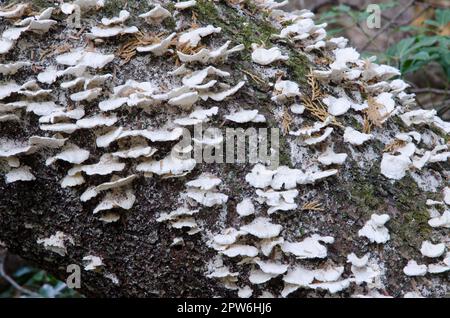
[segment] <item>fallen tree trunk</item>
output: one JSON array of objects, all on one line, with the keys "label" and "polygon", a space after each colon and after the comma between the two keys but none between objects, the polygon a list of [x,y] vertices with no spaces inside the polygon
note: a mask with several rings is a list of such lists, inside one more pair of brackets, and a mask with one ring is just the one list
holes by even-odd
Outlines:
[{"label": "fallen tree trunk", "polygon": [[[342,96],[340,85],[357,100],[371,100],[373,92],[358,91],[358,85],[369,85],[382,80],[375,77],[368,84],[362,79],[311,82],[310,70],[326,70],[335,57],[331,49],[322,46],[305,53],[305,43],[288,38],[277,40],[272,36],[288,25],[247,0],[235,5],[225,2],[197,1],[197,5],[174,15],[175,8],[169,0],[162,3],[172,15],[157,24],[149,25],[136,16],[151,9],[141,3],[128,1],[131,17],[125,25],[135,25],[148,36],[134,38],[128,35],[100,40],[92,40],[66,24],[66,15],[56,13],[57,24],[45,35],[25,34],[2,60],[30,60],[35,67],[8,77],[22,84],[55,63],[55,55],[86,45],[95,51],[116,56],[98,74],[113,74],[100,97],[84,101],[75,101],[69,97],[76,89],[68,92],[60,87],[62,79],[41,86],[52,90],[50,97],[68,110],[83,106],[87,117],[99,113],[98,103],[111,97],[112,88],[130,80],[151,82],[159,95],[182,84],[176,76],[170,77],[167,72],[175,70],[177,54],[169,51],[161,56],[136,52],[136,45],[157,44],[172,32],[180,34],[192,27],[212,25],[222,30],[201,40],[206,48],[217,48],[230,39],[233,45],[244,44],[244,50],[210,63],[231,74],[224,80],[230,88],[243,80],[246,84],[225,101],[199,99],[192,110],[186,111],[164,101],[158,105],[116,108],[117,126],[132,130],[173,127],[174,119],[188,116],[196,106],[205,109],[218,106],[218,114],[206,124],[211,127],[278,128],[285,130],[280,137],[279,164],[303,171],[305,180],[318,171],[339,170],[317,181],[303,181],[294,178],[295,187],[262,186],[263,190],[297,191],[294,204],[282,200],[280,211],[269,215],[266,210],[271,206],[246,177],[254,167],[254,163],[197,163],[194,168],[181,175],[154,172],[152,176],[139,171],[138,165],[149,159],[127,157],[126,167],[116,174],[122,178],[135,174],[133,182],[127,185],[131,194],[118,193],[107,217],[121,219],[107,224],[98,216],[106,212],[93,213],[110,192],[98,190],[92,200],[79,200],[88,188],[111,182],[111,174],[75,172],[79,185],[62,187],[61,182],[78,163],[59,160],[51,164],[45,160],[61,151],[57,149],[40,149],[12,156],[3,155],[5,175],[15,168],[11,158],[19,157],[21,166],[28,166],[36,180],[7,183],[7,176],[0,184],[0,238],[10,250],[65,280],[70,275],[66,268],[74,263],[82,267],[80,292],[88,296],[117,297],[205,297],[247,295],[249,285],[253,296],[284,295],[289,287],[296,291],[289,296],[304,297],[322,297],[330,292],[337,297],[389,295],[402,298],[408,292],[420,293],[424,296],[444,296],[448,291],[445,272],[414,278],[405,275],[403,269],[410,259],[429,264],[442,263],[442,258],[424,258],[419,251],[423,241],[448,244],[448,229],[430,227],[427,200],[443,201],[443,192],[448,180],[448,159],[428,163],[422,169],[407,167],[404,176],[393,181],[379,170],[383,154],[396,151],[407,144],[429,151],[440,145],[445,148],[448,134],[428,123],[409,127],[396,115],[375,119],[373,114],[350,110],[327,125],[333,128],[333,134],[324,141],[304,141],[324,135],[324,127],[298,137],[286,132],[321,124],[324,107],[318,107],[316,94]],[[334,237],[333,242],[313,243],[311,259],[287,252],[288,247],[280,243],[268,254],[227,257],[220,254],[228,247],[211,244],[214,236],[231,227],[237,229],[252,222],[255,217],[264,217],[283,227],[280,236],[286,242],[299,242],[315,234]],[[105,133],[105,128],[96,127],[61,133],[71,143],[89,152],[89,159],[82,165],[98,163],[102,154],[119,152],[137,144],[133,138],[147,139],[145,143],[159,150],[152,159],[162,161],[176,144],[176,140],[162,142],[135,136],[128,137],[131,141],[114,140],[106,147],[100,147],[97,137]],[[267,282],[255,285],[252,271],[264,267],[256,264],[261,261],[287,265],[289,273],[299,266],[314,270],[343,267],[340,279],[315,279],[303,286],[283,278],[284,270],[277,274],[264,272]],[[43,113],[22,111],[19,121],[1,121],[2,151],[27,142],[31,136],[52,136],[37,120]],[[211,206],[185,196],[191,189],[185,184],[205,173],[213,175],[222,181],[215,193],[225,194],[227,199]],[[377,245],[358,233],[373,214],[387,214],[391,219],[386,223],[390,239]],[[183,206],[199,210],[193,218],[200,232],[191,235],[171,222],[157,222],[162,215]],[[252,61],[252,43],[278,46],[289,59],[262,66]],[[366,282],[354,282],[354,272],[346,257],[352,253],[361,256],[368,254],[370,270],[375,274]],[[122,3],[114,1],[96,12],[82,12],[81,24],[88,30],[104,17],[117,16]],[[241,109],[256,110],[266,118],[264,123],[224,121],[226,116]],[[356,146],[344,138],[345,126],[368,132],[366,125],[372,124],[372,139]],[[348,154],[344,164],[319,164],[318,159],[330,146],[337,153]],[[300,93],[281,98],[282,93],[272,86],[281,79],[299,84]],[[257,215],[241,216],[236,207],[244,198],[252,198]],[[265,229],[252,236],[241,232],[240,244],[260,247]],[[422,137],[421,144],[409,138],[395,139],[396,133],[416,130]],[[86,256],[97,256],[103,266],[93,266],[95,270],[84,270]],[[201,49],[196,45],[192,48],[179,43],[171,48],[192,55]],[[330,286],[312,285],[342,281],[349,285],[336,294]],[[136,198],[131,208],[123,208],[122,195]],[[5,104],[21,100],[16,92],[2,100]],[[307,107],[303,114],[291,106],[294,102],[302,103]],[[189,69],[198,70],[206,67],[198,63],[186,63]],[[403,113],[407,110],[395,94],[393,100]],[[289,176],[300,172],[292,170],[287,173],[283,182],[289,182]],[[217,272],[225,267],[231,271],[222,277]],[[325,248],[325,257],[313,255]],[[436,209],[442,212],[446,205],[436,205]],[[191,216],[182,220],[192,222]]]}]

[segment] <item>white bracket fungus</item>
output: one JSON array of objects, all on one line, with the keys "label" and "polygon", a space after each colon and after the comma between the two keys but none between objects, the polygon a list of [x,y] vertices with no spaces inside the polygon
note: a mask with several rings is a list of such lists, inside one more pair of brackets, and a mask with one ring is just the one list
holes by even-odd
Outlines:
[{"label": "white bracket fungus", "polygon": [[[228,48],[232,41],[227,41],[226,43],[218,48],[214,49],[203,48],[197,52],[192,54],[186,54],[181,51],[177,51],[177,55],[181,62],[186,63],[191,63],[198,62],[204,64],[215,63],[220,61],[224,61],[233,53],[241,51],[245,49],[245,46],[242,44],[237,45],[228,50]],[[172,75],[176,75],[182,71],[182,69],[176,72],[172,72]]]},{"label": "white bracket fungus", "polygon": [[64,147],[60,153],[54,156],[47,159],[46,161],[46,165],[50,165],[54,163],[55,161],[60,160],[76,164],[80,164],[88,159],[89,157],[90,152],[86,150],[82,149],[77,146],[73,144],[69,144]]},{"label": "white bracket fungus", "polygon": [[48,238],[38,239],[37,242],[38,244],[42,244],[46,250],[48,250],[58,254],[62,256],[65,256],[67,252],[66,243],[74,244],[73,238],[69,235],[67,235],[61,231],[57,231],[54,235],[52,235]]},{"label": "white bracket fungus", "polygon": [[450,206],[450,187],[445,187],[443,191],[444,197],[444,202],[448,205]]},{"label": "white bracket fungus", "polygon": [[436,217],[432,218],[428,221],[428,224],[432,227],[439,227],[450,228],[450,210],[447,210],[442,213],[443,214]]},{"label": "white bracket fungus", "polygon": [[178,10],[184,10],[188,8],[190,8],[196,6],[197,3],[196,0],[189,0],[187,1],[182,1],[175,3],[174,7]]},{"label": "white bracket fungus", "polygon": [[138,28],[134,26],[129,27],[123,26],[113,26],[105,28],[99,27],[92,27],[90,33],[86,33],[87,37],[92,38],[105,38],[114,37],[118,35],[130,34],[134,34],[139,32]]},{"label": "white bracket fungus", "polygon": [[247,233],[262,239],[277,237],[280,233],[282,229],[281,225],[271,223],[269,218],[259,217],[253,220],[250,224],[245,225],[240,228],[240,231]]},{"label": "white bracket fungus", "polygon": [[282,55],[282,54],[281,50],[277,47],[273,47],[269,49],[266,49],[254,43],[253,42],[252,47],[253,51],[251,57],[253,62],[264,66],[280,60],[285,61],[289,59],[289,56],[285,55]]},{"label": "white bracket fungus", "polygon": [[7,75],[13,75],[18,72],[18,70],[24,67],[32,66],[30,62],[25,62],[17,61],[19,62],[14,62],[7,64],[0,64],[0,74]]},{"label": "white bracket fungus", "polygon": [[274,91],[272,99],[273,101],[282,103],[283,102],[290,98],[296,97],[301,95],[298,84],[294,82],[286,80],[281,80],[283,81],[278,81],[274,86]]},{"label": "white bracket fungus", "polygon": [[228,228],[224,230],[219,234],[215,235],[213,238],[214,243],[217,244],[215,247],[216,250],[222,250],[226,249],[226,246],[229,245],[234,244],[240,236],[247,234],[243,231],[237,230],[234,228]]},{"label": "white bracket fungus", "polygon": [[283,211],[294,210],[298,207],[294,200],[298,195],[298,190],[276,191],[270,190],[265,192],[258,189],[255,193],[259,196],[257,200],[261,203],[265,203],[270,207],[267,212],[269,215],[276,212],[280,210]]},{"label": "white bracket fungus", "polygon": [[111,19],[106,18],[102,18],[101,21],[101,22],[104,26],[108,26],[116,24],[121,24],[125,22],[130,16],[130,13],[126,10],[122,10],[119,12],[119,16],[111,18]]},{"label": "white bracket fungus", "polygon": [[97,256],[92,255],[88,255],[84,257],[83,258],[83,262],[85,263],[84,270],[89,271],[93,271],[97,270],[104,265],[101,258]]},{"label": "white bracket fungus", "polygon": [[363,257],[359,258],[353,253],[352,253],[347,256],[347,262],[352,263],[351,270],[354,277],[352,278],[355,283],[359,285],[363,283],[372,283],[375,278],[380,274],[378,270],[369,264],[369,258],[368,254],[364,255]]},{"label": "white bracket fungus", "polygon": [[434,258],[439,257],[444,254],[446,247],[444,243],[434,244],[428,241],[427,241],[422,242],[422,243],[420,251],[422,255],[430,258]]},{"label": "white bracket fungus", "polygon": [[150,52],[154,54],[156,56],[161,56],[165,54],[165,53],[169,51],[169,49],[168,49],[176,35],[176,33],[174,32],[168,36],[164,39],[163,39],[158,43],[153,44],[145,46],[139,46],[135,49],[139,52]]},{"label": "white bracket fungus", "polygon": [[427,265],[418,265],[416,261],[412,260],[410,260],[407,265],[403,268],[403,272],[408,276],[424,276],[427,272]]},{"label": "white bracket fungus", "polygon": [[127,210],[131,209],[136,199],[132,189],[128,189],[124,191],[122,191],[115,189],[114,191],[106,193],[105,197],[102,200],[95,208],[93,211],[93,214],[103,211],[110,210],[116,208],[121,208]]},{"label": "white bracket fungus", "polygon": [[354,145],[361,145],[365,142],[373,138],[374,137],[370,134],[361,133],[357,131],[351,127],[346,127],[345,131],[344,132],[344,142],[350,143]]},{"label": "white bracket fungus", "polygon": [[412,164],[412,163],[408,156],[400,155],[392,155],[384,152],[380,167],[380,168],[383,175],[391,179],[398,180],[402,179],[405,176],[406,172]]},{"label": "white bracket fungus", "polygon": [[330,127],[327,127],[324,132],[320,135],[316,137],[312,137],[304,140],[304,143],[307,145],[314,145],[322,142],[328,138],[330,136],[334,129]]},{"label": "white bracket fungus", "polygon": [[163,8],[160,4],[156,4],[154,8],[146,13],[142,14],[139,15],[140,18],[144,18],[148,23],[153,24],[158,24],[162,22],[165,19],[172,16],[172,14],[167,9]]},{"label": "white bracket fungus", "polygon": [[266,121],[264,115],[260,114],[258,114],[258,110],[242,110],[229,115],[224,116],[226,119],[237,123],[246,123],[250,122],[257,123],[262,123]]},{"label": "white bracket fungus", "polygon": [[236,212],[237,212],[239,216],[244,217],[242,216],[247,216],[251,215],[255,213],[255,208],[250,198],[244,198],[241,202],[237,204],[236,208]]},{"label": "white bracket fungus", "polygon": [[344,97],[336,98],[332,96],[328,96],[324,98],[323,97],[323,102],[328,108],[328,113],[331,115],[335,116],[339,116],[344,114],[350,109],[353,104],[347,97]]},{"label": "white bracket fungus", "polygon": [[196,163],[195,159],[180,159],[176,157],[171,154],[159,161],[145,161],[140,164],[136,167],[137,171],[149,173],[154,173],[158,175],[165,176],[182,176],[194,169]]},{"label": "white bracket fungus", "polygon": [[258,255],[258,250],[256,247],[248,245],[244,245],[236,244],[237,245],[232,245],[226,249],[220,252],[223,254],[231,258],[239,256],[248,257],[254,257]]},{"label": "white bracket fungus", "polygon": [[382,243],[386,243],[390,239],[390,235],[388,229],[384,226],[386,222],[388,222],[390,218],[387,214],[378,215],[373,213],[370,220],[366,222],[363,228],[358,231],[358,235],[368,238],[371,242]]},{"label": "white bracket fungus", "polygon": [[31,168],[28,166],[20,166],[20,167],[13,169],[10,170],[5,176],[5,181],[7,184],[19,181],[32,181],[36,179],[34,175],[30,172]]},{"label": "white bracket fungus", "polygon": [[332,164],[342,165],[345,161],[346,160],[348,155],[345,153],[336,153],[334,152],[332,147],[330,147],[323,153],[318,157],[318,160],[321,164],[326,165],[334,165]]},{"label": "white bracket fungus", "polygon": [[20,18],[24,15],[26,10],[28,9],[30,5],[27,3],[23,4],[17,4],[10,8],[6,9],[2,9],[0,12],[0,17],[8,19]]},{"label": "white bracket fungus", "polygon": [[305,238],[302,242],[285,242],[281,244],[282,251],[286,253],[290,253],[294,255],[300,259],[325,258],[327,257],[327,250],[326,246],[321,244],[321,242],[331,244],[334,242],[334,238],[330,236],[325,236],[325,237],[315,234],[310,237]]},{"label": "white bracket fungus", "polygon": [[215,27],[211,25],[208,25],[208,26],[195,29],[189,31],[185,33],[181,34],[178,40],[179,43],[182,44],[192,47],[197,47],[202,38],[214,33],[218,33],[222,32],[220,27]]}]

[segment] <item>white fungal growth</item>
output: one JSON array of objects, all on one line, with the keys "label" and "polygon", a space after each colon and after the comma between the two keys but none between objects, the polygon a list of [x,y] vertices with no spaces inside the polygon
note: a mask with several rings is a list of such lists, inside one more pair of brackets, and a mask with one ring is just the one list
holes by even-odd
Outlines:
[{"label": "white fungal growth", "polygon": [[294,255],[300,259],[325,258],[327,257],[327,250],[326,246],[320,243],[326,243],[330,244],[334,242],[334,238],[330,236],[325,236],[325,237],[315,234],[310,237],[306,238],[300,242],[284,242],[281,246],[282,252],[289,253]]},{"label": "white fungal growth", "polygon": [[442,243],[434,244],[428,241],[424,241],[421,246],[420,251],[422,255],[430,258],[434,258],[439,257],[444,254],[446,247],[444,243]]},{"label": "white fungal growth", "polygon": [[[450,157],[450,150],[445,135],[450,132],[450,123],[438,118],[436,110],[417,109],[415,95],[405,92],[409,85],[401,79],[389,80],[401,74],[397,68],[376,64],[374,56],[364,60],[345,38],[330,38],[325,31],[326,24],[316,25],[309,10],[285,11],[275,9],[289,1],[257,0],[254,5],[267,13],[266,20],[281,30],[272,36],[273,47],[253,43],[250,52],[254,70],[244,75],[234,61],[224,63],[232,54],[245,50],[245,45],[220,37],[221,27],[197,25],[187,10],[198,4],[196,0],[173,2],[174,14],[165,7],[168,1],[157,1],[140,18],[153,25],[140,31],[151,31],[154,37],[128,43],[117,51],[109,38],[130,35],[142,35],[136,26],[125,24],[132,19],[130,12],[122,10],[115,16],[106,16],[99,21],[81,21],[81,12],[104,6],[104,0],[76,0],[59,4],[61,12],[68,15],[67,22],[52,20],[53,7],[31,16],[28,4],[19,4],[0,9],[5,26],[0,37],[0,54],[18,50],[30,50],[38,39],[25,43],[24,35],[41,35],[57,24],[61,30],[76,26],[80,31],[71,30],[76,37],[92,39],[91,44],[73,48],[63,45],[55,50],[43,50],[42,62],[32,66],[34,71],[45,65],[35,78],[20,79],[32,64],[29,60],[1,60],[0,75],[9,77],[0,84],[0,123],[25,131],[14,137],[0,137],[0,158],[4,182],[30,182],[40,177],[24,163],[35,162],[33,154],[43,155],[48,166],[64,160],[58,167],[59,184],[69,194],[82,190],[80,201],[88,203],[98,220],[110,226],[135,205],[137,197],[132,182],[141,177],[152,178],[158,184],[169,178],[180,178],[187,188],[178,195],[177,205],[156,214],[156,221],[178,233],[168,238],[167,246],[184,248],[190,245],[186,235],[201,233],[201,241],[216,254],[206,273],[207,277],[217,279],[240,297],[252,297],[256,289],[248,283],[260,285],[257,296],[277,296],[263,290],[263,285],[281,276],[285,284],[280,296],[284,297],[300,288],[337,293],[353,285],[357,293],[365,288],[365,296],[349,291],[355,297],[385,297],[386,284],[385,267],[393,259],[379,256],[372,245],[360,259],[354,252],[347,256],[347,269],[327,258],[329,244],[334,244],[334,237],[311,234],[322,230],[330,215],[313,213],[294,220],[303,222],[312,219],[312,224],[300,224],[309,234],[290,233],[295,224],[285,228],[283,222],[300,212],[298,205],[317,197],[313,187],[304,187],[337,175],[324,189],[351,180],[353,164],[368,170],[374,163],[384,177],[399,181],[409,172],[423,190],[435,192],[434,200],[427,200],[430,226],[434,228],[433,240],[440,243],[423,242],[420,251],[427,259],[427,265],[410,260],[402,270],[408,276],[445,273],[450,270],[450,254],[445,230],[450,228],[450,188],[445,184],[447,173],[433,173],[438,163],[446,163]],[[225,175],[213,167],[197,170],[197,160],[187,156],[197,146],[212,148],[223,143],[223,136],[211,127],[189,145],[174,144],[182,138],[186,129],[202,123],[259,126],[263,123],[273,124],[273,116],[285,129],[295,166],[267,167],[262,161],[245,172],[245,184],[239,196],[230,197],[236,192],[235,183],[243,182],[244,175]],[[314,64],[320,60],[320,68],[311,71],[318,86],[325,116],[317,116],[310,107],[305,118],[306,105],[297,102],[302,95],[299,84],[277,67],[289,61],[290,41]],[[374,243],[385,243],[391,238],[386,224],[390,216],[373,214],[357,234]],[[253,90],[248,84],[266,79],[276,79],[267,83],[272,88],[271,99],[278,106],[273,109],[257,107]],[[47,249],[61,255],[67,255],[66,245],[75,243],[71,237],[60,231],[51,236],[37,241]],[[114,274],[104,271],[102,257],[87,254],[82,260],[86,270],[96,271],[116,285],[120,283]],[[362,124],[375,106],[378,118],[372,134],[358,132],[352,123]],[[379,147],[359,147],[372,139],[383,142],[387,149],[381,153]],[[404,125],[398,128],[394,119],[384,131],[385,122],[392,117],[400,117]],[[96,136],[96,150],[86,144],[85,136]],[[443,292],[443,288],[429,291],[417,286],[426,296]],[[150,73],[139,69],[143,61],[153,67]],[[166,19],[176,23],[176,27],[167,29],[162,22]],[[147,77],[145,82],[126,77],[131,74]],[[117,57],[129,63],[130,72],[126,72]],[[341,135],[339,122],[349,125]],[[41,133],[27,127],[34,123]],[[338,165],[345,165],[345,169],[338,175]],[[210,45],[201,45],[211,35]],[[401,292],[406,297],[418,294]],[[23,187],[22,183],[5,187]],[[343,244],[335,244],[333,253]],[[107,73],[99,70],[109,65]],[[149,58],[145,52],[160,58]],[[353,161],[346,161],[351,152]],[[439,283],[442,277],[432,277]]]},{"label": "white fungal growth", "polygon": [[[296,286],[296,287],[293,291],[299,288],[300,287],[306,287],[310,285],[313,281],[315,277],[315,273],[313,270],[309,270],[301,266],[297,265],[289,270],[285,276],[284,274],[283,280],[285,283]],[[284,297],[286,296],[285,294]]]},{"label": "white fungal growth", "polygon": [[[213,238],[214,243],[218,244],[219,246],[219,250],[221,250],[221,247],[233,244],[237,241],[238,238],[246,233],[242,231],[238,230],[234,228],[228,228],[224,230],[219,234],[215,235]],[[218,246],[216,246],[216,250],[217,248]]]},{"label": "white fungal growth", "polygon": [[442,213],[443,214],[436,217],[432,218],[428,221],[428,224],[432,227],[439,227],[450,228],[450,210],[447,210]]},{"label": "white fungal growth", "polygon": [[345,161],[346,160],[348,155],[345,153],[335,153],[332,148],[328,148],[327,150],[318,157],[318,160],[321,164],[326,165],[334,165],[332,164],[342,165]]},{"label": "white fungal growth", "polygon": [[268,65],[276,61],[280,60],[285,61],[289,59],[289,56],[285,55],[282,55],[282,54],[281,50],[277,47],[273,47],[269,49],[266,49],[254,43],[253,42],[252,47],[253,51],[251,57],[253,62],[262,65]]},{"label": "white fungal growth", "polygon": [[188,92],[172,98],[167,102],[171,105],[178,106],[185,110],[189,110],[198,100],[199,96],[198,92]]},{"label": "white fungal growth", "polygon": [[124,23],[130,16],[130,13],[126,10],[122,10],[119,12],[119,16],[111,18],[111,19],[106,18],[102,18],[101,21],[102,24],[106,26],[110,26],[111,25]]},{"label": "white fungal growth", "polygon": [[5,181],[7,184],[19,181],[32,181],[36,179],[35,176],[30,172],[31,168],[28,166],[24,165],[14,169],[11,169],[5,176]]},{"label": "white fungal growth", "polygon": [[237,204],[236,208],[236,212],[237,212],[239,216],[244,217],[242,216],[247,216],[251,215],[255,213],[255,208],[250,198],[244,198],[241,202]]},{"label": "white fungal growth", "polygon": [[258,114],[258,110],[242,110],[229,115],[224,116],[226,119],[237,123],[246,123],[251,122],[258,123],[262,123],[266,121],[264,115]]},{"label": "white fungal growth", "polygon": [[154,54],[156,56],[161,56],[165,54],[165,53],[169,51],[169,47],[172,43],[172,41],[176,35],[176,33],[173,33],[169,35],[169,36],[157,43],[145,46],[139,46],[135,49],[139,52],[150,52]]},{"label": "white fungal growth", "polygon": [[230,88],[228,88],[222,91],[215,93],[217,92],[208,92],[200,94],[201,98],[206,101],[210,98],[215,101],[222,101],[231,96],[237,93],[241,87],[242,88],[245,84],[245,81],[242,81]]},{"label": "white fungal growth", "polygon": [[294,82],[286,80],[283,81],[279,81],[274,85],[275,90],[273,94],[272,100],[281,103],[286,101],[287,99],[302,95],[300,93],[298,84]]},{"label": "white fungal growth", "polygon": [[82,149],[77,146],[73,144],[69,144],[64,147],[60,153],[54,156],[47,159],[46,161],[46,165],[50,165],[57,161],[58,160],[60,160],[75,164],[80,164],[88,159],[89,157],[90,152],[86,150]]},{"label": "white fungal growth", "polygon": [[264,273],[277,276],[277,275],[281,275],[285,273],[288,269],[289,266],[284,264],[279,263],[270,261],[263,261],[256,259],[255,262],[260,268]]},{"label": "white fungal growth", "polygon": [[408,276],[424,276],[427,272],[427,265],[418,265],[416,261],[412,260],[410,260],[407,265],[403,268],[403,272]]},{"label": "white fungal growth", "polygon": [[10,19],[16,18],[20,18],[24,15],[27,8],[29,8],[29,4],[18,4],[8,9],[4,9],[0,11],[0,17]]},{"label": "white fungal growth", "polygon": [[138,33],[139,31],[137,27],[133,26],[129,27],[121,26],[110,26],[112,27],[105,28],[97,27],[93,27],[91,28],[91,32],[87,34],[88,37],[93,38],[105,38],[114,37],[118,35],[131,34]]},{"label": "white fungal growth", "polygon": [[47,238],[39,239],[37,241],[38,244],[43,244],[44,248],[45,249],[60,255],[61,256],[65,256],[67,252],[66,243],[74,244],[73,238],[71,236],[64,233],[60,231],[58,231],[54,234]]},{"label": "white fungal growth", "polygon": [[269,274],[262,271],[263,270],[252,269],[250,272],[249,277],[249,281],[253,284],[257,285],[259,284],[263,284],[279,275]]},{"label": "white fungal growth", "polygon": [[93,211],[93,214],[103,211],[110,210],[115,208],[119,208],[127,210],[131,209],[136,199],[135,195],[131,189],[126,189],[128,190],[122,191],[117,190],[110,192],[108,192],[99,204],[95,208]]},{"label": "white fungal growth", "polygon": [[241,298],[250,298],[252,296],[253,292],[253,290],[247,285],[242,288],[239,288],[238,293],[238,297]]},{"label": "white fungal growth", "polygon": [[328,138],[332,133],[334,129],[330,127],[327,127],[323,133],[317,137],[312,137],[304,140],[304,143],[308,145],[314,145],[322,142]]},{"label": "white fungal growth", "polygon": [[400,155],[392,155],[384,152],[380,168],[382,174],[387,177],[391,179],[398,180],[402,179],[405,176],[406,172],[412,164],[412,163],[408,156]]},{"label": "white fungal growth", "polygon": [[214,33],[218,33],[222,32],[220,27],[215,27],[211,25],[207,25],[206,27],[197,28],[182,34],[180,36],[178,40],[180,44],[183,44],[192,47],[197,47],[202,38]]},{"label": "white fungal growth", "polygon": [[136,167],[137,171],[149,173],[154,173],[161,176],[182,176],[194,169],[196,162],[194,159],[180,159],[170,154],[167,157],[159,161],[152,160],[143,162]]},{"label": "white fungal growth", "polygon": [[182,1],[175,3],[174,7],[178,10],[184,10],[188,8],[190,8],[196,6],[197,3],[196,0],[189,0],[187,1]]},{"label": "white fungal growth", "polygon": [[338,48],[333,51],[333,52],[335,56],[335,60],[331,65],[330,63],[330,68],[334,70],[347,70],[348,68],[348,64],[351,63],[357,63],[359,59],[360,55],[354,48],[341,48],[343,49]]},{"label": "white fungal growth", "polygon": [[370,264],[369,263],[369,255],[367,254],[360,258],[358,258],[353,252],[347,256],[347,262],[352,263],[351,270],[353,275],[353,279],[355,283],[359,285],[363,283],[367,283],[372,284],[375,278],[380,275],[378,268]]},{"label": "white fungal growth", "polygon": [[68,175],[63,178],[60,183],[62,188],[73,187],[80,185],[86,182],[82,174],[80,173],[76,173],[72,175]]},{"label": "white fungal growth", "polygon": [[450,187],[445,187],[443,191],[444,197],[444,202],[448,205],[450,205]]},{"label": "white fungal growth", "polygon": [[271,223],[269,218],[259,217],[254,219],[251,223],[243,226],[239,229],[242,231],[262,239],[277,237],[280,233],[282,229],[281,225]]},{"label": "white fungal growth", "polygon": [[245,180],[251,185],[256,188],[263,188],[267,187],[271,184],[273,176],[275,175],[276,171],[268,170],[265,166],[261,164],[256,164],[258,165],[255,165],[250,173],[246,175]]},{"label": "white fungal growth", "polygon": [[97,270],[104,265],[101,257],[93,255],[88,255],[84,257],[83,258],[83,262],[85,263],[84,270],[89,271],[93,271]]},{"label": "white fungal growth", "polygon": [[83,172],[89,175],[106,175],[110,174],[114,172],[121,171],[125,168],[125,163],[120,163],[117,159],[113,157],[109,154],[105,154],[101,156],[101,157],[99,162],[95,164],[87,165],[76,166],[68,171],[68,175],[73,175],[79,172]]},{"label": "white fungal growth", "polygon": [[298,207],[294,200],[298,195],[298,190],[276,191],[271,190],[264,192],[258,189],[256,192],[258,196],[258,201],[261,203],[265,203],[270,207],[267,212],[269,215],[278,211],[283,211],[294,210]]},{"label": "white fungal growth", "polygon": [[344,132],[344,142],[350,143],[354,145],[361,145],[365,142],[373,138],[374,137],[370,134],[361,133],[357,131],[351,127],[346,127],[345,131]]},{"label": "white fungal growth", "polygon": [[[197,52],[192,54],[187,54],[177,50],[177,55],[181,62],[186,63],[191,63],[198,62],[202,64],[216,63],[225,61],[230,54],[241,51],[245,49],[245,46],[242,44],[237,45],[229,50],[228,48],[232,41],[228,41],[218,48],[214,49],[203,48]],[[178,75],[184,71],[183,68],[172,72],[172,75]]]},{"label": "white fungal growth", "polygon": [[258,250],[256,247],[248,245],[244,245],[236,244],[237,245],[232,245],[223,251],[221,251],[221,253],[231,258],[239,256],[248,257],[254,257],[258,255]]},{"label": "white fungal growth", "polygon": [[368,238],[371,242],[382,243],[386,243],[390,239],[390,235],[388,229],[384,226],[386,222],[388,222],[390,218],[387,214],[378,215],[373,213],[370,220],[366,222],[363,228],[358,231],[358,236]]},{"label": "white fungal growth", "polygon": [[172,16],[170,12],[159,4],[156,4],[154,8],[146,13],[139,15],[140,18],[144,18],[148,23],[153,24],[158,24],[162,22],[165,19]]},{"label": "white fungal growth", "polygon": [[336,98],[332,96],[328,96],[323,99],[323,103],[328,107],[328,113],[331,115],[335,116],[339,116],[344,114],[351,108],[352,104],[353,103],[346,98],[347,97]]},{"label": "white fungal growth", "polygon": [[7,64],[0,64],[0,74],[7,75],[13,75],[19,71],[22,68],[26,67],[31,66],[31,63],[29,62],[24,62],[18,61],[20,62],[14,62]]}]

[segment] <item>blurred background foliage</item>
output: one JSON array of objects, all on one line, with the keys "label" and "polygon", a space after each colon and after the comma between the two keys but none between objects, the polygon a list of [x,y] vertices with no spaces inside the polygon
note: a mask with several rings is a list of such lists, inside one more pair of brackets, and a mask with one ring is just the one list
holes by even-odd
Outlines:
[{"label": "blurred background foliage", "polygon": [[84,297],[73,289],[67,287],[66,284],[45,271],[29,265],[26,261],[10,253],[6,249],[2,249],[0,242],[0,298],[77,298]]},{"label": "blurred background foliage", "polygon": [[[328,23],[327,32],[334,37],[344,36],[350,39],[349,45],[353,46],[359,50],[363,57],[377,56],[377,62],[391,65],[400,69],[404,80],[411,85],[410,92],[415,93],[420,107],[428,109],[434,108],[446,120],[450,120],[450,0],[429,0],[425,1],[411,0],[389,0],[385,1],[363,0],[290,0],[290,10],[307,8],[316,13],[318,21]],[[366,10],[369,4],[378,4],[381,11],[381,29],[371,29],[367,27],[367,19],[371,13]]]},{"label": "blurred background foliage", "polygon": [[[377,56],[377,63],[384,63],[397,67],[401,70],[403,79],[411,85],[411,91],[417,94],[418,104],[424,108],[434,108],[446,120],[450,120],[450,0],[395,0],[387,1],[365,0],[290,0],[287,10],[294,10],[307,8],[316,13],[318,21],[328,23],[328,34],[335,37],[344,36],[350,39],[350,45],[356,47],[361,53],[363,57]],[[43,297],[50,298],[83,297],[79,293],[69,288],[65,284],[43,270],[30,266],[26,262],[2,249],[0,244],[0,297]],[[380,5],[382,22],[380,29],[371,29],[367,27],[366,21],[370,14],[366,9],[369,4],[376,4]]]}]

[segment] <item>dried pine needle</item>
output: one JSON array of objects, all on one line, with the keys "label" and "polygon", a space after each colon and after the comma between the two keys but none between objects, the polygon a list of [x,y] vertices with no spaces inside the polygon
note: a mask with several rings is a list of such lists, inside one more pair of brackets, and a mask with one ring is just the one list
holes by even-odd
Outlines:
[{"label": "dried pine needle", "polygon": [[301,209],[303,210],[318,211],[324,211],[324,209],[322,207],[322,202],[321,204],[318,200],[315,200],[308,202],[303,205]]}]

